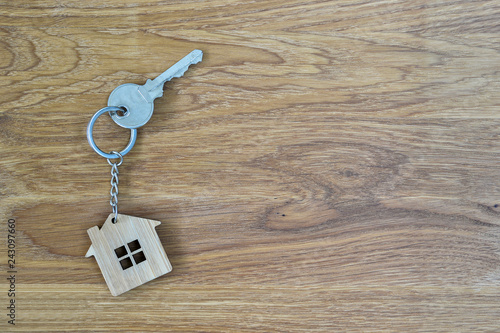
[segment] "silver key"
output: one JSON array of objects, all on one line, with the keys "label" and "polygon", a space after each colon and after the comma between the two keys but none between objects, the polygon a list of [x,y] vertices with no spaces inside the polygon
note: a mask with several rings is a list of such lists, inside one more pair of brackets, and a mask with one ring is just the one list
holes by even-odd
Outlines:
[{"label": "silver key", "polygon": [[202,61],[203,51],[195,49],[175,64],[153,80],[148,79],[144,85],[139,85],[130,83],[121,85],[113,90],[108,99],[108,106],[122,107],[126,110],[122,115],[115,113],[111,113],[112,119],[120,126],[131,129],[140,127],[147,123],[153,114],[154,104],[155,99],[163,96],[163,86],[165,82],[169,81],[173,78],[180,77],[185,73],[190,65],[195,64]]}]

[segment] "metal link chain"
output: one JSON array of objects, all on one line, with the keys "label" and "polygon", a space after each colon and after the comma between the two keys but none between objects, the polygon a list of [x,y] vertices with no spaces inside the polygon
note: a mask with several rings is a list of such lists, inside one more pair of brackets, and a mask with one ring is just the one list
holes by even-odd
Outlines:
[{"label": "metal link chain", "polygon": [[118,207],[118,192],[119,177],[118,179],[119,173],[118,168],[123,162],[123,156],[119,152],[114,151],[110,152],[117,155],[120,159],[120,162],[113,162],[109,159],[107,159],[109,165],[111,165],[111,178],[110,185],[111,183],[110,196],[111,194],[110,203],[114,217],[112,220],[113,224],[117,223]]}]

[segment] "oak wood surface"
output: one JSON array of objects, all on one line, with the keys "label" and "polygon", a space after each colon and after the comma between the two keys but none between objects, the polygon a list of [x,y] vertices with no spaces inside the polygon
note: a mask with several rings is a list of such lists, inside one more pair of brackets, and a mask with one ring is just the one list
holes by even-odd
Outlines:
[{"label": "oak wood surface", "polygon": [[[157,332],[162,331],[315,332],[355,331],[500,332],[500,139],[500,58],[500,3],[496,1],[205,1],[39,1],[0,1],[0,189],[1,237],[4,243],[0,332]],[[84,134],[92,113],[105,106],[111,90],[124,83],[144,84],[195,48],[204,50],[204,61],[190,68],[183,77],[166,84],[163,98],[156,101],[153,117],[139,132],[138,141],[120,168],[119,212],[163,222],[157,229],[174,271],[120,296],[111,297],[95,260],[83,257],[91,243],[85,230],[103,224],[109,213],[110,165],[90,149]],[[16,219],[16,327],[7,324],[7,219]],[[98,145],[105,151],[120,149],[127,143],[129,132],[102,116],[93,131]]]}]

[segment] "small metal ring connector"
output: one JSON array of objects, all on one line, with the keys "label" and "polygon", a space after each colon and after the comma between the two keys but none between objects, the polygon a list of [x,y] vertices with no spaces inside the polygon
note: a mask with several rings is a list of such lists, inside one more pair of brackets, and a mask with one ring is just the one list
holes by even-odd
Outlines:
[{"label": "small metal ring connector", "polygon": [[111,166],[113,166],[115,163],[117,167],[122,165],[123,161],[123,157],[122,153],[115,151],[111,151],[110,154],[113,154],[117,156],[116,158],[118,158],[121,160],[117,163],[113,162],[110,161],[110,158],[107,159],[108,164]]},{"label": "small metal ring connector", "polygon": [[131,133],[129,142],[125,148],[117,155],[112,153],[106,153],[99,149],[95,142],[93,138],[93,128],[96,121],[98,117],[105,113],[123,111],[122,108],[112,106],[108,106],[101,109],[94,114],[89,122],[87,129],[87,138],[90,145],[96,153],[103,157],[107,159],[112,159],[121,158],[129,152],[133,147],[136,141],[137,137],[137,129],[131,129]]}]

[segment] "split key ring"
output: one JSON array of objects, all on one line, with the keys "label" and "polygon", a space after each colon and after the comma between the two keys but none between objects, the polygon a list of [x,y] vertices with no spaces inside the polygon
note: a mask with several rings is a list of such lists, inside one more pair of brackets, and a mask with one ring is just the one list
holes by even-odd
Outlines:
[{"label": "split key ring", "polygon": [[105,158],[110,159],[116,159],[127,154],[133,147],[136,141],[137,137],[137,128],[131,128],[130,140],[126,147],[118,154],[108,153],[103,152],[95,143],[93,136],[93,129],[95,122],[99,116],[105,113],[124,111],[119,107],[109,106],[101,109],[94,114],[89,122],[87,129],[87,138],[90,145],[96,153]]}]

